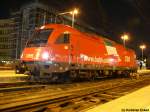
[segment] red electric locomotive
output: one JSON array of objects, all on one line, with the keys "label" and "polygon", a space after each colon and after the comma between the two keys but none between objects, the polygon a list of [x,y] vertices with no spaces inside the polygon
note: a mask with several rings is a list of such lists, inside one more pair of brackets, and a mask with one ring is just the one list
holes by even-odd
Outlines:
[{"label": "red electric locomotive", "polygon": [[24,71],[30,71],[31,75],[39,76],[40,78],[47,77],[53,80],[58,80],[62,78],[69,78],[73,79],[80,78],[87,78],[91,79],[97,77],[101,77],[110,75],[123,74],[125,73],[128,74],[136,72],[137,68],[136,60],[136,56],[133,50],[126,48],[119,44],[115,42],[101,36],[94,35],[81,32],[69,26],[60,24],[48,24],[41,27],[35,31],[33,35],[29,40],[21,55],[21,66],[17,66],[17,71],[24,66]]}]

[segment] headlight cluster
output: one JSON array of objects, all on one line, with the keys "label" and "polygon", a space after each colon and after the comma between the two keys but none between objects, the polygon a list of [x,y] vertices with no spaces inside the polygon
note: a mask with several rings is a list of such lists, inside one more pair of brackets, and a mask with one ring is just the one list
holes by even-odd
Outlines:
[{"label": "headlight cluster", "polygon": [[47,52],[43,52],[42,55],[42,59],[43,59],[47,60],[49,57],[49,53]]}]

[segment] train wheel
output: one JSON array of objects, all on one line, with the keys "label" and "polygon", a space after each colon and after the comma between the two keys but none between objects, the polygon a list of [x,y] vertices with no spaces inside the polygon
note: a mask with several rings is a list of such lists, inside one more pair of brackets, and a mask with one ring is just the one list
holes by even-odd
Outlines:
[{"label": "train wheel", "polygon": [[71,80],[73,81],[77,79],[78,73],[76,70],[71,70],[69,73]]},{"label": "train wheel", "polygon": [[125,71],[124,76],[126,78],[130,77],[130,71]]},{"label": "train wheel", "polygon": [[91,71],[89,72],[90,76],[90,80],[93,81],[95,80],[97,75],[96,71]]},{"label": "train wheel", "polygon": [[71,81],[70,73],[69,72],[65,72],[63,73],[59,73],[55,74],[55,82],[58,83],[70,83]]},{"label": "train wheel", "polygon": [[40,82],[40,69],[36,67],[35,67],[30,71],[32,72],[30,72],[32,76],[32,80],[36,82]]},{"label": "train wheel", "polygon": [[112,76],[113,78],[117,78],[118,74],[117,76],[117,71],[112,71]]},{"label": "train wheel", "polygon": [[64,72],[64,82],[67,83],[73,82],[71,81],[73,80],[72,77],[70,76],[70,72],[68,71],[66,72]]}]

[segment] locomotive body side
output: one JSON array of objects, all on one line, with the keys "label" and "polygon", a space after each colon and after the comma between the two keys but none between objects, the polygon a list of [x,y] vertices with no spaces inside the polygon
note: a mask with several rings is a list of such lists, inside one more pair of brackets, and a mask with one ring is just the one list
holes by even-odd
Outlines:
[{"label": "locomotive body side", "polygon": [[37,31],[37,35],[32,37],[27,44],[26,48],[23,51],[21,58],[22,63],[26,66],[25,68],[32,74],[37,75],[38,73],[40,77],[50,76],[50,77],[54,76],[58,73],[64,73],[69,72],[70,76],[73,77],[88,77],[88,78],[100,76],[102,75],[102,73],[106,74],[120,71],[123,72],[132,72],[136,71],[136,63],[135,54],[133,51],[123,47],[123,46],[105,38],[94,35],[86,34],[78,31],[68,26],[55,24],[50,24],[48,25],[43,26]]}]

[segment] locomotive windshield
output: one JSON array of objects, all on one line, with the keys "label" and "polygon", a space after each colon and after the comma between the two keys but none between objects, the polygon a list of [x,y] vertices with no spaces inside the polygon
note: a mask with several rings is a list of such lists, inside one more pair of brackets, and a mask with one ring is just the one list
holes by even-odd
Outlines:
[{"label": "locomotive windshield", "polygon": [[48,40],[48,38],[52,32],[54,30],[52,29],[41,29],[43,30],[38,30],[33,33],[33,35],[29,41],[28,40],[27,47],[40,47],[45,46]]}]

